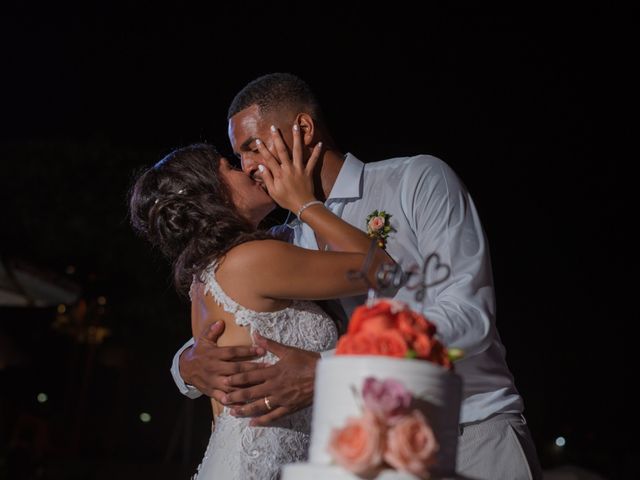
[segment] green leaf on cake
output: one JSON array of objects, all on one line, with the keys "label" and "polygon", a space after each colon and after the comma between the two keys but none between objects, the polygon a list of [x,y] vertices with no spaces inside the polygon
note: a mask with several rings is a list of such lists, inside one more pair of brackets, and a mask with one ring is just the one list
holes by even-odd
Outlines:
[{"label": "green leaf on cake", "polygon": [[464,353],[462,349],[456,348],[449,348],[448,351],[448,356],[451,361],[454,362],[464,357]]}]

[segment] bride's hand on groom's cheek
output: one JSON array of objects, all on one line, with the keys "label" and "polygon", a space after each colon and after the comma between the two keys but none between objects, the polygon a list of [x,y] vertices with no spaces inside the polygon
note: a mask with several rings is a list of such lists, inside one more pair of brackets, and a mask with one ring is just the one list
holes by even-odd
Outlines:
[{"label": "bride's hand on groom's cheek", "polygon": [[221,403],[234,406],[231,413],[236,416],[243,417],[254,417],[250,423],[255,426],[265,426],[277,419],[311,405],[313,399],[315,375],[315,366],[320,357],[319,353],[302,350],[294,347],[286,346],[276,342],[256,336],[256,343],[260,346],[273,353],[279,358],[278,362],[265,368],[241,373],[228,377],[225,383],[236,390],[223,396]]},{"label": "bride's hand on groom's cheek", "polygon": [[290,153],[279,130],[272,130],[272,146],[268,148],[262,141],[256,139],[256,145],[262,157],[262,161],[258,167],[264,184],[267,188],[269,195],[282,207],[295,212],[303,205],[310,201],[315,200],[313,179],[314,171],[322,151],[322,142],[317,143],[312,149],[308,161],[304,161],[304,148],[299,126],[294,124],[292,130],[293,145]]}]

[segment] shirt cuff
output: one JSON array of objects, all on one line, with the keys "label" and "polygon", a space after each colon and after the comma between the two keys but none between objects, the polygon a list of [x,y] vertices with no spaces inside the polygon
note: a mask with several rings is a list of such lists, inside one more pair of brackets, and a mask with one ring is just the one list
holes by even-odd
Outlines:
[{"label": "shirt cuff", "polygon": [[180,374],[179,365],[179,359],[181,354],[188,348],[195,344],[194,338],[192,338],[184,344],[177,352],[174,356],[171,368],[171,372],[174,382],[181,393],[191,399],[195,399],[203,395],[195,386],[186,384]]}]

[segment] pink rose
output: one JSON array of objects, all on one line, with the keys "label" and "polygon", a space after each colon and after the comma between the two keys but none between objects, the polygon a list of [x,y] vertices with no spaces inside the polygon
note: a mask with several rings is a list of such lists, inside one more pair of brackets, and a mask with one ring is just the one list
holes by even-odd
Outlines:
[{"label": "pink rose", "polygon": [[378,216],[371,218],[371,220],[369,220],[368,226],[371,231],[376,232],[380,230],[384,227],[385,221],[384,217]]},{"label": "pink rose", "polygon": [[391,379],[380,381],[372,377],[367,377],[364,382],[362,395],[365,406],[380,418],[388,421],[391,423],[400,416],[406,413],[411,404],[412,397],[411,393],[407,390],[401,382]]},{"label": "pink rose", "polygon": [[387,448],[384,454],[385,461],[395,469],[411,473],[422,478],[429,478],[428,468],[435,463],[439,446],[435,438],[433,431],[426,421],[425,417],[417,409],[410,414],[402,418],[388,431],[387,440]]},{"label": "pink rose", "polygon": [[366,475],[374,473],[382,463],[385,441],[386,429],[371,412],[365,411],[363,416],[359,418],[349,418],[343,428],[333,430],[330,437],[328,449],[336,463],[346,469],[358,475]]}]

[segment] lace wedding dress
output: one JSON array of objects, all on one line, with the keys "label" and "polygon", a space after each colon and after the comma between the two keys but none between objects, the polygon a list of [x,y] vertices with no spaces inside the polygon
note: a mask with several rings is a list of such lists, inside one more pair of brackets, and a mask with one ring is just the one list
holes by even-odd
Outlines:
[{"label": "lace wedding dress", "polygon": [[[237,418],[229,415],[229,410],[226,406],[217,418],[203,459],[193,479],[202,480],[270,480],[279,478],[279,471],[284,464],[305,461],[308,453],[312,411],[310,407],[291,414],[267,427],[249,427],[250,418]],[[236,323],[275,341],[306,350],[318,352],[334,348],[337,338],[337,329],[330,317],[315,303],[308,301],[293,301],[287,308],[273,312],[258,312],[243,307],[227,296],[215,279],[213,265],[203,273],[206,294],[211,294],[219,305],[235,316]],[[277,357],[268,351],[264,358],[265,363],[276,363]]]}]

